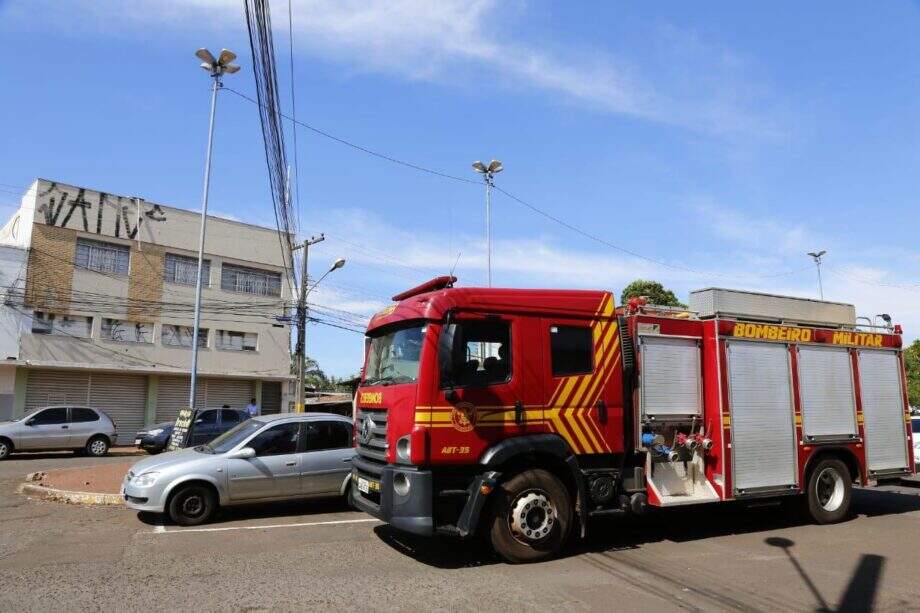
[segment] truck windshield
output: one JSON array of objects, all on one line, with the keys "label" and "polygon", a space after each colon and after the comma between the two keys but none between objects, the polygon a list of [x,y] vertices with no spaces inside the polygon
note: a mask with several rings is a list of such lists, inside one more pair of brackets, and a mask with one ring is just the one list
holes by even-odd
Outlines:
[{"label": "truck windshield", "polygon": [[420,324],[399,329],[371,338],[368,350],[367,365],[363,385],[384,385],[414,382],[418,379],[419,364],[423,342],[427,326]]}]

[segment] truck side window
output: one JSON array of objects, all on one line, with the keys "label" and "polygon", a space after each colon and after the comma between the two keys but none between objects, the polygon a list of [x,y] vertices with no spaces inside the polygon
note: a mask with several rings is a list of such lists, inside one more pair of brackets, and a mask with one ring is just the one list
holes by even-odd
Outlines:
[{"label": "truck side window", "polygon": [[485,386],[508,381],[511,375],[510,323],[501,321],[463,321],[456,324],[451,352],[451,363],[446,381],[442,372],[442,388],[449,385],[460,386]]},{"label": "truck side window", "polygon": [[552,325],[550,329],[551,361],[553,376],[567,376],[592,373],[593,369],[593,341],[592,330],[588,327]]}]

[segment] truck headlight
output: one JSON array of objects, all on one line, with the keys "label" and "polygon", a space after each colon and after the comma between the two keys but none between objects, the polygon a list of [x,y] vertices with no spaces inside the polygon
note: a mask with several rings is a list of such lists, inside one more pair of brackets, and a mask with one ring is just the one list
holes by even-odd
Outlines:
[{"label": "truck headlight", "polygon": [[147,487],[153,485],[157,480],[160,474],[159,472],[153,471],[139,475],[133,479],[133,484],[138,487]]},{"label": "truck headlight", "polygon": [[396,455],[399,460],[405,463],[411,463],[411,444],[410,435],[406,435],[398,439],[396,446]]}]

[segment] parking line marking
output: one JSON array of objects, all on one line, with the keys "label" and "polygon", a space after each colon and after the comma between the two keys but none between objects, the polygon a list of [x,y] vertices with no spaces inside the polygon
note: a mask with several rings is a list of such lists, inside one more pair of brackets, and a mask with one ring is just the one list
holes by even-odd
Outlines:
[{"label": "parking line marking", "polygon": [[321,522],[313,522],[282,524],[275,524],[252,526],[239,526],[178,529],[166,530],[164,526],[156,526],[153,533],[160,534],[186,533],[197,532],[215,532],[239,530],[259,530],[279,528],[312,527],[316,526],[339,525],[372,522],[379,522],[379,520],[372,518],[365,518],[361,519],[325,521]]},{"label": "parking line marking", "polygon": [[159,523],[155,525],[153,532],[156,533],[161,533],[166,531],[166,530],[165,526],[161,523]]}]

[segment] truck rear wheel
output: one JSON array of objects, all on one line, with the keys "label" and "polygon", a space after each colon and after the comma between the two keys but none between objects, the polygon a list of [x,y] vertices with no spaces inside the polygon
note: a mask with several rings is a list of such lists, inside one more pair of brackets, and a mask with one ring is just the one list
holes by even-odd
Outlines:
[{"label": "truck rear wheel", "polygon": [[847,467],[840,459],[828,458],[820,461],[811,472],[808,480],[806,497],[808,514],[817,524],[828,524],[842,521],[849,513],[852,491],[851,475]]},{"label": "truck rear wheel", "polygon": [[568,537],[572,522],[572,504],[567,488],[556,476],[545,470],[535,469],[522,472],[501,485],[493,495],[489,523],[491,543],[496,553],[507,561],[513,563],[534,562],[552,557],[561,550]]}]

